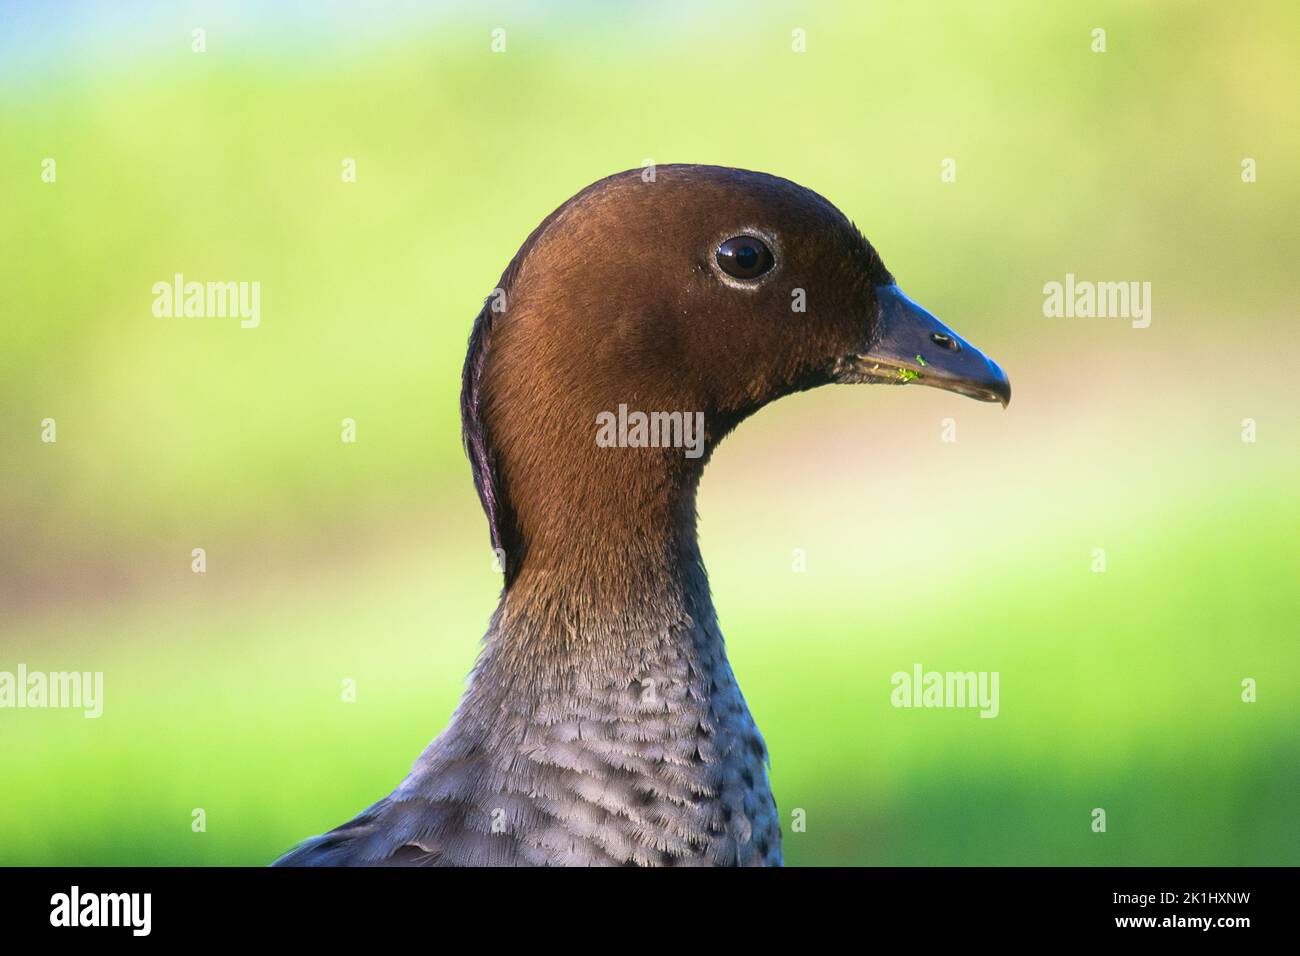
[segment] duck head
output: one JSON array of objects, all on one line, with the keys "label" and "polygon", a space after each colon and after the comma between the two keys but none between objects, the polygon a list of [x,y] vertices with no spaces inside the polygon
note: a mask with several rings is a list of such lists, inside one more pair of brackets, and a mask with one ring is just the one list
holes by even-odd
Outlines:
[{"label": "duck head", "polygon": [[[507,583],[527,567],[582,576],[594,552],[607,570],[635,552],[640,560],[679,559],[682,537],[664,530],[694,528],[694,489],[707,456],[737,423],[767,403],[790,393],[830,383],[914,384],[941,388],[984,401],[1009,402],[1010,382],[995,363],[903,293],[873,247],[837,208],[809,189],[775,176],[729,168],[682,165],[624,172],[588,186],[545,219],[521,247],[476,321],[465,366],[462,401],[466,443],[495,546],[504,552]],[[694,424],[702,423],[699,448],[689,448]]]}]

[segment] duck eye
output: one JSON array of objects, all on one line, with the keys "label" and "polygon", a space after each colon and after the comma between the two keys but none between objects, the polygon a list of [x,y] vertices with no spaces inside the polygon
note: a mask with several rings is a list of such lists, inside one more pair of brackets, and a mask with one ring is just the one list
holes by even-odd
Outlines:
[{"label": "duck eye", "polygon": [[728,239],[721,244],[716,255],[717,263],[723,271],[734,278],[745,280],[756,279],[771,269],[774,263],[773,255],[765,243],[761,240],[752,236],[744,235]]}]

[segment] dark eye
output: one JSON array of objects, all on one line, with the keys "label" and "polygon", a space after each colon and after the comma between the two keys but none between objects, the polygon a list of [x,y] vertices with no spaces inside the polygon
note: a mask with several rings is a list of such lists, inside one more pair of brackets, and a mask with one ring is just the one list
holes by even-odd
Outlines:
[{"label": "dark eye", "polygon": [[723,271],[734,278],[745,280],[756,279],[771,269],[774,263],[773,254],[762,240],[751,236],[743,235],[728,239],[721,244],[716,255],[717,262]]}]

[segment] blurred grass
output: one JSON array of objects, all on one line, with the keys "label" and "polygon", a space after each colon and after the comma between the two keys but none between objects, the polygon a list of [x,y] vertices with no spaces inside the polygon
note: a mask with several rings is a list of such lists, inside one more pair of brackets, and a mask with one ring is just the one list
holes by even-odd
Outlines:
[{"label": "blurred grass", "polygon": [[[785,837],[790,863],[1295,863],[1297,859],[1297,468],[1295,282],[1300,18],[1292,5],[1116,4],[1053,10],[1025,1],[988,10],[955,3],[732,7],[677,4],[638,13],[598,5],[332,9],[321,17],[236,6],[89,8],[65,18],[18,4],[0,43],[0,483],[0,668],[104,669],[107,703],[100,721],[54,711],[0,711],[7,786],[0,787],[1,863],[260,863],[386,794],[450,714],[499,587],[458,441],[457,376],[472,315],[529,229],[581,185],[644,160],[728,163],[782,174],[823,192],[860,225],[910,292],[995,356],[1010,371],[1017,397],[1007,414],[925,390],[832,390],[786,400],[747,424],[716,457],[701,496],[705,551],[734,664],[771,749],[779,806],[808,810],[808,832]],[[1001,671],[1002,716],[889,708],[889,675],[918,661],[933,669]],[[262,326],[151,317],[151,285],[172,275],[262,282]],[[1154,323],[1042,319],[1042,284],[1065,276],[1153,282]],[[488,30],[507,26],[508,53],[488,53]],[[190,28],[208,27],[208,54],[189,53]],[[208,548],[209,573],[189,573],[190,548]],[[958,444],[937,441],[941,417],[958,419]],[[340,418],[358,420],[358,445],[338,442]],[[1241,157],[1259,159],[1259,183],[1240,183]],[[1238,702],[1245,676],[1259,679],[1259,704]],[[1108,548],[1107,574],[1088,572],[1091,548]],[[341,678],[359,681],[358,704],[338,702]],[[38,441],[43,417],[58,419],[58,445]],[[190,809],[207,808],[208,833],[189,833]],[[1246,416],[1261,423],[1258,445],[1238,440]],[[1094,806],[1109,811],[1108,834],[1088,831]],[[808,53],[789,53],[792,27],[808,30]],[[1089,52],[1092,27],[1108,29],[1108,53]],[[58,159],[58,184],[39,181],[43,157]],[[939,182],[939,161],[957,158],[958,182]],[[358,183],[339,182],[342,158],[357,158]],[[794,547],[808,551],[808,573],[789,573]]]}]

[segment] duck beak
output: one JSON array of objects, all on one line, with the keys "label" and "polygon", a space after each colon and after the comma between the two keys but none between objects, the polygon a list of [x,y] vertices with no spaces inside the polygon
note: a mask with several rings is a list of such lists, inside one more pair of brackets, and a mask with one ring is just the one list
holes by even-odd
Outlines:
[{"label": "duck beak", "polygon": [[880,311],[875,336],[866,350],[841,361],[836,373],[836,381],[899,384],[911,382],[947,390],[983,401],[999,401],[1004,407],[1009,403],[1011,391],[1009,380],[1001,368],[902,292],[896,284],[875,288]]}]

